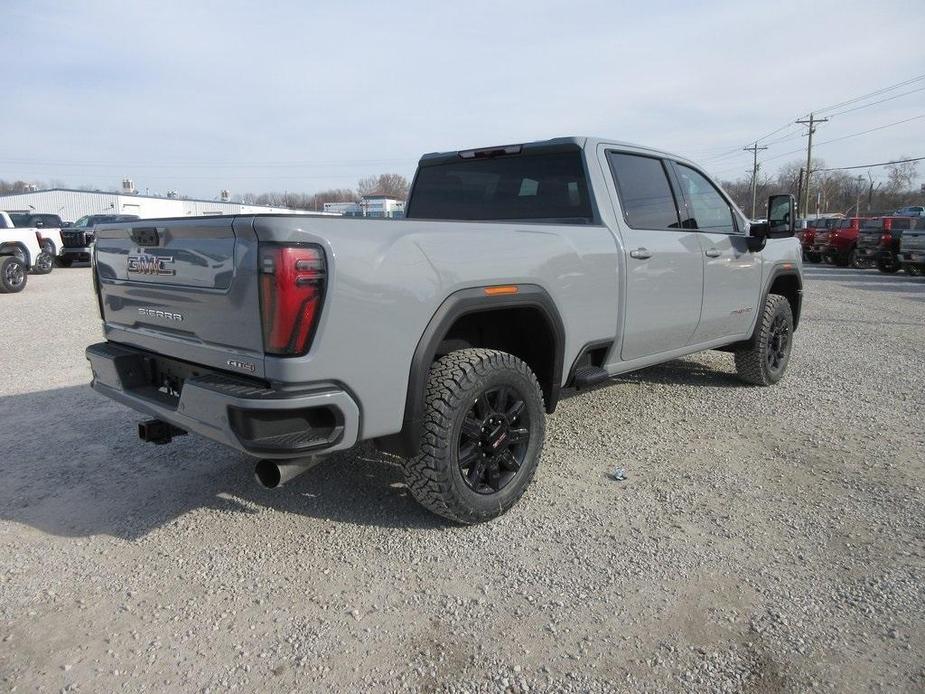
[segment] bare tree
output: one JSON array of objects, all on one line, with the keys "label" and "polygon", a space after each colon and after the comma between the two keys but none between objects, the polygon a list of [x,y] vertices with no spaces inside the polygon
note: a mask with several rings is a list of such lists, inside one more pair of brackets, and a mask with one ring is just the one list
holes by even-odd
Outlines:
[{"label": "bare tree", "polygon": [[385,173],[378,176],[372,176],[361,179],[358,183],[358,191],[361,196],[376,194],[381,194],[393,198],[401,200],[406,198],[410,187],[406,178],[400,174],[394,173]]},{"label": "bare tree", "polygon": [[[892,194],[904,193],[910,190],[918,177],[918,172],[917,170],[918,162],[910,161],[905,162],[895,162],[891,163],[885,167],[887,172],[887,179],[885,190]],[[905,159],[909,157],[904,156],[900,159]]]}]

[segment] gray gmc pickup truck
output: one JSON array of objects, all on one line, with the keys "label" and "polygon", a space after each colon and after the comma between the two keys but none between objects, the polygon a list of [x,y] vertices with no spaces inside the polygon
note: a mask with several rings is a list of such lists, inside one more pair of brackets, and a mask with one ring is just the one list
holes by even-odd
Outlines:
[{"label": "gray gmc pickup truck", "polygon": [[93,275],[107,341],[87,347],[95,390],[152,418],[138,425],[141,438],[161,444],[192,431],[257,458],[256,475],[265,486],[281,485],[325,455],[365,441],[404,458],[407,483],[415,498],[432,512],[466,524],[501,515],[521,497],[536,471],[544,441],[545,417],[554,411],[563,388],[586,388],[619,374],[711,348],[732,352],[738,374],[748,384],[771,385],[784,376],[800,314],[802,285],[800,245],[795,238],[792,196],[771,196],[766,223],[751,223],[695,163],[664,152],[604,139],[572,137],[523,144],[423,155],[407,203],[407,219],[396,221],[284,215],[262,215],[146,220],[97,227]]}]

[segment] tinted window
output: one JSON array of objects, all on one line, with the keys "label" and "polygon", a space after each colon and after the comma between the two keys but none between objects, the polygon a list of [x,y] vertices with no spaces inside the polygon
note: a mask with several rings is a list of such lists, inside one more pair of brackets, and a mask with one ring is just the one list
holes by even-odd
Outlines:
[{"label": "tinted window", "polygon": [[15,227],[26,227],[30,226],[29,222],[30,218],[29,214],[25,213],[13,213],[9,215],[12,222]]},{"label": "tinted window", "polygon": [[736,229],[734,223],[730,206],[713,185],[700,173],[680,163],[677,168],[680,185],[689,207],[690,218],[684,222],[685,228],[694,228],[710,232],[727,233],[735,233]]},{"label": "tinted window", "polygon": [[916,230],[921,230],[925,229],[925,218],[915,220],[913,228]]},{"label": "tinted window", "polygon": [[612,152],[608,156],[626,221],[630,227],[645,229],[671,229],[680,228],[676,203],[662,161],[652,157]]},{"label": "tinted window", "polygon": [[861,227],[863,229],[868,229],[881,230],[883,227],[883,223],[881,219],[876,219],[872,220],[866,220],[862,222]]},{"label": "tinted window", "polygon": [[590,224],[593,220],[591,200],[580,151],[573,151],[537,154],[524,154],[478,159],[462,159],[419,167],[407,207],[406,218],[413,219],[484,220],[540,220]]},{"label": "tinted window", "polygon": [[894,229],[901,230],[910,229],[912,220],[907,218],[894,218],[892,221],[891,228]]}]

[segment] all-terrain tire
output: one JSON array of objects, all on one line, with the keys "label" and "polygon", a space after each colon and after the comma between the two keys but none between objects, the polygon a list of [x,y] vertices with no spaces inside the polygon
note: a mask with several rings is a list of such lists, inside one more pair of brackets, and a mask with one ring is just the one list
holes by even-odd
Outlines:
[{"label": "all-terrain tire", "polygon": [[805,253],[805,259],[809,262],[814,264],[818,264],[822,262],[822,255],[818,253],[810,252]]},{"label": "all-terrain tire", "polygon": [[23,290],[27,284],[28,276],[28,272],[27,268],[21,259],[15,255],[0,257],[0,293],[17,293]]},{"label": "all-terrain tire", "polygon": [[786,297],[769,293],[753,337],[747,345],[735,351],[735,364],[739,378],[747,383],[762,386],[768,386],[778,382],[784,375],[792,351],[793,321],[792,310]]},{"label": "all-terrain tire", "polygon": [[[533,477],[541,455],[545,433],[545,410],[542,392],[535,375],[523,361],[508,353],[486,349],[464,349],[445,355],[432,365],[425,393],[425,407],[422,438],[418,455],[405,461],[404,468],[406,482],[414,498],[431,512],[460,523],[469,524],[487,521],[501,515],[520,499]],[[473,422],[473,413],[486,406],[494,412],[489,399],[491,392],[505,392],[505,401],[521,407],[511,421],[528,422],[527,439],[519,445],[520,463],[507,482],[497,491],[476,491],[463,465],[462,446],[473,446],[463,428]]]}]

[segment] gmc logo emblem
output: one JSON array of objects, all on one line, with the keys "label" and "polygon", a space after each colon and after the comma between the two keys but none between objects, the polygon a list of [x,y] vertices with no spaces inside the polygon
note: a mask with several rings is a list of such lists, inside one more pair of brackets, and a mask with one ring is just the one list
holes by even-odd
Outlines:
[{"label": "gmc logo emblem", "polygon": [[143,254],[141,255],[129,255],[127,269],[128,273],[134,273],[146,275],[165,276],[170,276],[175,275],[175,270],[168,266],[174,263],[175,259],[172,257],[165,257]]}]

